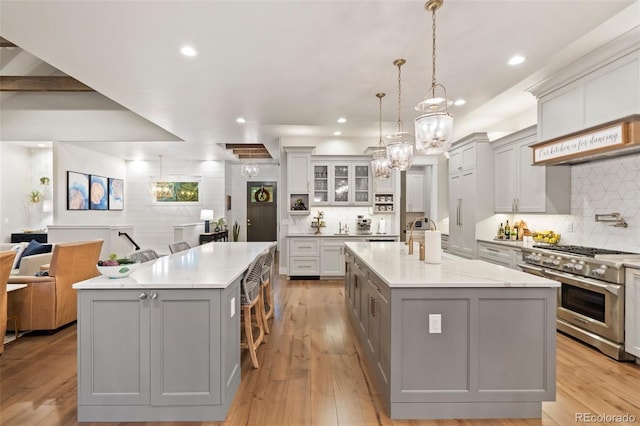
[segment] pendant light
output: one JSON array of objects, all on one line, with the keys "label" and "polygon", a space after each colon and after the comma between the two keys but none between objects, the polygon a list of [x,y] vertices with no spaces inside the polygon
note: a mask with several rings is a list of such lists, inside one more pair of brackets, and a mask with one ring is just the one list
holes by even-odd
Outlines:
[{"label": "pendant light", "polygon": [[251,159],[251,151],[249,151],[249,159],[241,164],[241,175],[247,178],[251,178],[257,175],[259,171],[258,165]]},{"label": "pendant light", "polygon": [[[425,99],[414,108],[422,113],[424,113],[415,119],[416,149],[420,152],[426,155],[437,155],[442,154],[448,151],[452,143],[453,127],[453,116],[448,111],[448,107],[453,103],[447,98],[446,89],[442,84],[437,84],[436,79],[436,10],[442,6],[444,0],[428,0],[424,8],[432,13],[432,76],[431,87]],[[435,93],[437,87],[440,87],[444,93],[444,97],[437,97]]]},{"label": "pendant light", "polygon": [[391,175],[391,170],[389,166],[389,160],[387,157],[387,151],[382,136],[382,99],[385,95],[385,93],[378,93],[375,95],[379,100],[379,141],[378,148],[372,152],[371,168],[374,178],[379,179],[388,179]]},{"label": "pendant light", "polygon": [[387,138],[390,141],[387,146],[387,155],[390,164],[390,168],[395,170],[406,171],[411,167],[411,162],[413,154],[413,145],[412,136],[409,132],[404,132],[401,119],[401,67],[406,63],[406,59],[397,59],[392,63],[398,67],[398,132],[388,135]]},{"label": "pendant light", "polygon": [[172,198],[174,195],[174,189],[172,183],[164,180],[163,176],[162,161],[162,155],[159,155],[160,173],[159,179],[149,183],[149,194],[154,201]]}]

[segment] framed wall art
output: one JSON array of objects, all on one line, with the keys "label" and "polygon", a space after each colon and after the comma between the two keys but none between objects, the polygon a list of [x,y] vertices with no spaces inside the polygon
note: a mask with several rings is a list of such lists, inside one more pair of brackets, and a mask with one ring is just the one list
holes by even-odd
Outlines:
[{"label": "framed wall art", "polygon": [[89,210],[89,174],[67,171],[67,210]]},{"label": "framed wall art", "polygon": [[169,176],[161,179],[155,179],[152,176],[150,181],[152,202],[153,204],[172,205],[187,205],[200,204],[200,177],[194,176]]},{"label": "framed wall art", "polygon": [[124,206],[124,182],[122,179],[112,178],[108,178],[108,210],[123,210]]},{"label": "framed wall art", "polygon": [[94,175],[90,175],[89,208],[92,210],[107,210],[108,204],[107,178],[105,177]]}]

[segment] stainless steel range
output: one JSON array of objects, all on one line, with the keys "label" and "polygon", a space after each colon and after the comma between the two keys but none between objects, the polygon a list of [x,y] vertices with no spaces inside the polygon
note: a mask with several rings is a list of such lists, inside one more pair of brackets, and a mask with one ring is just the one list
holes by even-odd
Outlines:
[{"label": "stainless steel range", "polygon": [[558,291],[557,325],[558,329],[595,347],[607,355],[617,360],[631,360],[635,358],[624,351],[624,316],[625,272],[623,264],[624,259],[640,259],[640,254],[588,247],[560,245],[556,246],[535,246],[522,248],[523,262],[518,265],[523,271],[561,282],[561,286]]}]

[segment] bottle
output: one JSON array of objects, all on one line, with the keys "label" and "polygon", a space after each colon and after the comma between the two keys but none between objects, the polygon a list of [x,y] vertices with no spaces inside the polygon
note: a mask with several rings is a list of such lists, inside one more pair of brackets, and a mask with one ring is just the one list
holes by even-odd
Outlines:
[{"label": "bottle", "polygon": [[510,234],[511,240],[517,240],[518,234],[518,230],[517,226],[514,225],[513,229],[512,229]]},{"label": "bottle", "polygon": [[509,222],[510,221],[506,220],[506,224],[504,228],[504,235],[505,239],[510,239],[510,227]]},{"label": "bottle", "polygon": [[503,223],[500,223],[498,235],[498,238],[503,239],[505,235],[504,226],[503,228]]}]

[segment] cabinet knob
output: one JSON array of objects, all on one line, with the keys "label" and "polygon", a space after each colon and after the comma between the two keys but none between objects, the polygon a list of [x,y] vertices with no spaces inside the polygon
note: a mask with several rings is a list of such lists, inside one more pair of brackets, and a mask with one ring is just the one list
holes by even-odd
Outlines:
[{"label": "cabinet knob", "polygon": [[147,294],[146,293],[142,293],[138,296],[140,300],[145,300],[147,298]]},{"label": "cabinet knob", "polygon": [[158,298],[158,294],[155,292],[154,291],[151,295],[151,299],[154,300],[156,300]]}]

